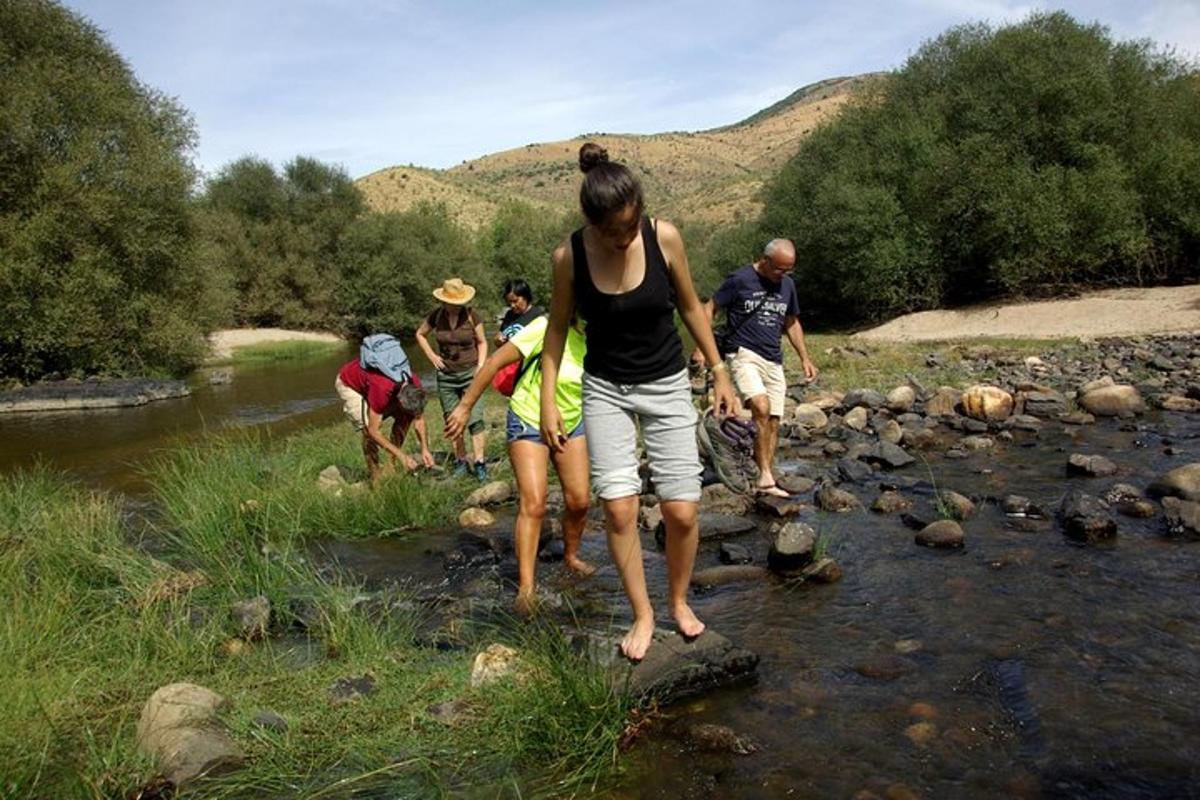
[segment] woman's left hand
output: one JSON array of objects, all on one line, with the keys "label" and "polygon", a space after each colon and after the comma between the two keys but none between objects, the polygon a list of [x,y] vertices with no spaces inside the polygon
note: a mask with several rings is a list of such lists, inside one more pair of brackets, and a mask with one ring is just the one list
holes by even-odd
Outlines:
[{"label": "woman's left hand", "polygon": [[736,406],[736,396],[730,376],[727,369],[718,369],[713,371],[713,396],[714,408],[718,416],[723,417],[733,413]]}]

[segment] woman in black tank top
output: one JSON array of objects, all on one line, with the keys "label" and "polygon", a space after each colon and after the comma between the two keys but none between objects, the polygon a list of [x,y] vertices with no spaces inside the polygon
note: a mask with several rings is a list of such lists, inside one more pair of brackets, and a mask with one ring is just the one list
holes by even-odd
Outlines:
[{"label": "woman in black tank top", "polygon": [[687,604],[687,592],[698,541],[699,462],[694,435],[695,413],[674,317],[676,310],[714,370],[714,399],[719,414],[732,410],[735,396],[727,370],[719,358],[709,322],[693,286],[682,238],[672,224],[644,217],[641,187],[626,167],[609,161],[606,151],[590,142],[580,149],[580,165],[586,176],[580,193],[581,207],[589,223],[554,252],[554,288],[542,362],[542,438],[558,449],[567,437],[553,399],[569,319],[576,310],[586,322],[584,402],[593,484],[604,505],[608,544],[634,612],[634,623],[620,646],[627,657],[639,661],[651,644],[655,618],[646,588],[638,527],[639,488],[634,430],[641,428],[666,528],[669,608],[682,636],[699,636],[705,628]]}]

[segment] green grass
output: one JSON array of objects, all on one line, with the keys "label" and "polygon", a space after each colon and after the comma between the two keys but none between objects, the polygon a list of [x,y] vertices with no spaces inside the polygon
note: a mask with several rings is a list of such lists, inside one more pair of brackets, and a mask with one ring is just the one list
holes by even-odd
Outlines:
[{"label": "green grass", "polygon": [[341,341],[298,341],[267,342],[255,345],[248,345],[234,349],[231,357],[210,363],[216,365],[249,365],[287,361],[299,361],[321,358],[346,349],[348,343]]},{"label": "green grass", "polygon": [[[82,490],[57,476],[38,471],[0,479],[0,658],[6,666],[0,675],[0,746],[6,754],[0,796],[74,798],[128,797],[155,775],[153,766],[137,753],[134,732],[141,707],[156,687],[176,681],[193,681],[221,693],[233,703],[225,721],[249,758],[243,771],[204,783],[184,796],[229,797],[430,796],[463,788],[522,796],[575,794],[617,774],[612,765],[631,704],[595,666],[573,654],[560,631],[507,623],[475,633],[466,651],[445,653],[416,646],[413,634],[423,613],[397,603],[387,615],[357,601],[363,590],[354,580],[312,567],[304,546],[314,536],[360,537],[399,527],[446,522],[465,486],[400,478],[361,498],[328,498],[314,490],[315,471],[329,463],[357,463],[353,433],[338,427],[301,434],[277,443],[243,436],[176,453],[156,466],[158,558],[134,547],[123,511],[112,498]],[[474,690],[467,685],[473,653],[497,639],[518,646],[527,664],[528,679]],[[259,593],[271,599],[275,635],[231,656],[223,646],[238,634],[228,609],[233,602]],[[327,689],[338,677],[374,675],[378,691],[347,706],[332,706]],[[470,721],[450,727],[429,717],[428,706],[454,697],[466,700]],[[186,569],[202,571],[206,584],[172,598],[155,591],[165,578]],[[288,733],[270,735],[250,722],[264,708],[290,721]],[[304,632],[297,627],[296,598],[309,605]],[[297,661],[291,647],[311,653]]]}]

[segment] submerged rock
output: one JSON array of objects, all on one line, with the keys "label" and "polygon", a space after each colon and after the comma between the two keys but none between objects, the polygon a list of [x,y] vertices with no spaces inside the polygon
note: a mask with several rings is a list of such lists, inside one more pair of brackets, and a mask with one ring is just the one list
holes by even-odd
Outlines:
[{"label": "submerged rock", "polygon": [[1059,509],[1058,516],[1065,535],[1074,540],[1089,543],[1093,543],[1110,540],[1117,535],[1117,526],[1104,505],[1098,498],[1073,490],[1065,496]]},{"label": "submerged rock", "polygon": [[861,504],[857,498],[851,493],[825,483],[817,492],[816,499],[818,507],[826,512],[843,513],[852,511],[862,508]]},{"label": "submerged rock", "polygon": [[965,537],[961,527],[955,520],[939,520],[929,524],[915,535],[915,541],[918,545],[939,549],[955,549],[963,547]]},{"label": "submerged rock", "polygon": [[1104,477],[1114,475],[1118,470],[1117,465],[1106,457],[1097,455],[1087,455],[1076,453],[1069,457],[1066,471],[1070,474],[1085,475],[1093,477]]},{"label": "submerged rock", "polygon": [[684,739],[697,749],[710,752],[723,752],[739,755],[749,755],[759,750],[759,745],[749,737],[738,734],[728,726],[706,723],[695,723],[686,726],[682,734]]},{"label": "submerged rock", "polygon": [[244,764],[245,756],[229,735],[217,713],[228,704],[223,697],[204,687],[188,683],[175,683],[160,688],[153,693],[143,708],[137,728],[138,748],[151,758],[166,778],[177,787],[184,786],[203,776],[221,774],[238,769]]},{"label": "submerged rock", "polygon": [[761,580],[768,575],[767,569],[761,566],[743,563],[739,564],[713,567],[694,571],[691,578],[691,585],[697,587],[712,587],[741,582]]},{"label": "submerged rock", "polygon": [[913,507],[912,501],[906,498],[898,492],[892,491],[885,491],[878,496],[871,506],[871,510],[879,513],[890,514],[908,510]]}]

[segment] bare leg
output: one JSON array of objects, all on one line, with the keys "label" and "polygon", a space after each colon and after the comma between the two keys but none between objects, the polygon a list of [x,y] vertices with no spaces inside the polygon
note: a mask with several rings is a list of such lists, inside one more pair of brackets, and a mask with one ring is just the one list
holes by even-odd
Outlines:
[{"label": "bare leg", "polygon": [[704,631],[705,625],[696,616],[687,603],[687,594],[699,540],[698,517],[698,504],[693,501],[662,501],[661,506],[666,530],[666,550],[669,590],[669,607],[681,634],[687,637],[695,637]]},{"label": "bare leg", "polygon": [[485,450],[486,432],[471,434],[473,453],[475,462],[481,462],[485,460]]},{"label": "bare leg", "polygon": [[369,480],[373,487],[378,483],[380,476],[379,447],[370,437],[364,434],[362,441],[362,448],[368,471]]},{"label": "bare leg", "polygon": [[[775,421],[777,430],[778,419],[769,416],[769,401],[767,395],[763,394],[749,398],[747,402],[757,428],[757,432],[754,443],[754,458],[759,471],[758,488],[768,490],[776,485],[773,473],[773,463],[774,445],[772,435],[772,421]],[[786,495],[782,490],[777,489],[770,494]]]},{"label": "bare leg", "polygon": [[589,464],[585,438],[581,436],[567,442],[562,452],[552,457],[564,491],[564,509],[562,519],[562,527],[564,543],[564,563],[570,570],[586,576],[593,573],[596,569],[578,556],[590,502],[589,491]]},{"label": "bare leg", "polygon": [[519,507],[514,529],[514,544],[518,563],[519,583],[515,606],[516,612],[524,617],[532,612],[535,595],[535,574],[537,558],[537,546],[546,509],[548,448],[538,442],[518,441],[510,444],[508,450],[519,493]]},{"label": "bare leg", "polygon": [[643,658],[650,645],[654,630],[654,617],[646,586],[641,544],[637,528],[639,499],[635,494],[631,496],[604,501],[608,547],[612,558],[621,576],[622,582],[634,614],[634,622],[621,643],[621,650],[629,658],[636,661]]}]

